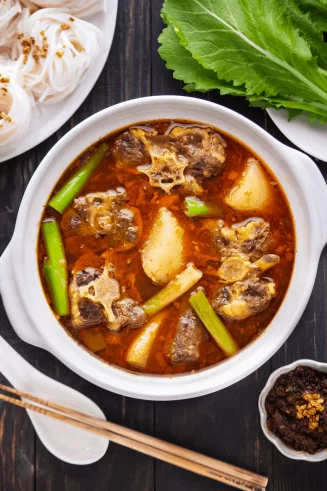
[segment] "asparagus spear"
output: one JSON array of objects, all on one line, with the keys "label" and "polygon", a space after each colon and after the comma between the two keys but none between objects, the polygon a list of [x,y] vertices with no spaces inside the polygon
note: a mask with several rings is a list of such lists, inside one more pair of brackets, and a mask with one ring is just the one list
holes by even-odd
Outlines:
[{"label": "asparagus spear", "polygon": [[191,217],[203,217],[222,218],[224,215],[223,208],[215,203],[204,202],[198,198],[193,196],[191,197],[186,197],[184,202],[185,208],[185,212],[186,216]]},{"label": "asparagus spear", "polygon": [[189,264],[184,271],[183,271],[172,280],[161,290],[142,305],[143,309],[148,316],[151,316],[158,312],[177,299],[192,287],[202,277],[203,273],[192,264]]},{"label": "asparagus spear", "polygon": [[50,201],[49,205],[60,213],[63,213],[83,187],[96,169],[102,160],[109,148],[107,144],[102,143],[96,151],[91,154],[87,161],[55,195]]},{"label": "asparagus spear", "polygon": [[67,266],[64,249],[58,224],[55,220],[50,220],[42,223],[41,229],[46,252],[46,257],[43,266],[43,270],[55,312],[60,316],[69,315],[68,280]]},{"label": "asparagus spear", "polygon": [[199,318],[207,329],[223,352],[228,356],[235,354],[239,349],[237,344],[221,320],[215,312],[202,290],[197,293],[190,296],[189,301]]}]

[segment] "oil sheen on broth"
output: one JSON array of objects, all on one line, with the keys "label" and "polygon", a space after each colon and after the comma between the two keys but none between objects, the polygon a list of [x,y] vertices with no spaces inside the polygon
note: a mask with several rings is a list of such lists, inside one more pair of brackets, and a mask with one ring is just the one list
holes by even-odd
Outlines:
[{"label": "oil sheen on broth", "polygon": [[[161,120],[141,123],[109,135],[86,150],[71,164],[53,190],[52,198],[104,141],[109,148],[101,162],[79,194],[61,215],[51,205],[46,207],[42,221],[55,219],[60,227],[67,262],[70,310],[69,315],[60,316],[61,325],[80,343],[108,363],[131,371],[153,374],[178,374],[202,369],[221,362],[227,355],[201,322],[189,302],[190,294],[203,291],[240,350],[258,337],[274,317],[284,297],[291,278],[295,251],[295,231],[288,202],[279,184],[266,166],[242,143],[212,127],[193,122]],[[186,269],[190,262],[203,276],[182,295],[177,297],[155,316],[147,315],[142,305]],[[46,255],[46,249],[40,232],[38,251],[40,274],[47,299],[53,308],[51,293],[44,278],[43,265]],[[147,332],[143,340],[141,335],[146,328]],[[105,288],[100,287],[105,276]]]}]

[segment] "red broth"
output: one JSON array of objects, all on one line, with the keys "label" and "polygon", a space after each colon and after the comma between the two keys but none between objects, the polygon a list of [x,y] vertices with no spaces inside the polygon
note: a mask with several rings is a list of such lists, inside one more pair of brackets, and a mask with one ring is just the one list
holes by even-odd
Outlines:
[{"label": "red broth", "polygon": [[[282,302],[291,279],[295,252],[295,231],[291,211],[286,197],[280,185],[268,168],[246,145],[217,129],[226,143],[227,158],[223,172],[219,176],[203,180],[204,195],[200,198],[223,206],[225,224],[229,226],[241,222],[250,217],[257,216],[269,222],[271,229],[271,246],[269,252],[280,255],[280,263],[269,271],[268,276],[274,279],[277,293],[265,311],[241,321],[223,321],[241,349],[252,342],[263,332],[274,317]],[[218,288],[224,285],[218,282],[217,271],[220,263],[214,243],[203,224],[203,219],[190,219],[185,216],[183,204],[185,193],[176,186],[169,195],[157,188],[151,187],[146,176],[130,168],[116,169],[114,156],[109,152],[82,191],[81,196],[91,192],[103,192],[121,186],[125,186],[129,205],[139,209],[143,222],[142,236],[137,246],[126,251],[111,251],[111,259],[115,267],[116,277],[128,296],[141,304],[162,288],[155,285],[144,273],[141,262],[140,252],[160,207],[168,207],[184,229],[186,262],[193,262],[204,274],[198,285],[203,286],[209,299]],[[180,305],[189,297],[189,292],[167,308],[167,314],[154,343],[146,367],[142,369],[130,366],[126,361],[126,351],[138,333],[138,329],[125,329],[118,333],[111,333],[103,323],[77,331],[72,327],[70,315],[59,319],[64,329],[77,341],[88,349],[93,346],[96,355],[109,364],[131,371],[160,375],[167,374],[171,375],[200,370],[223,361],[226,357],[209,334],[205,336],[200,346],[200,356],[195,362],[174,364],[168,360],[167,351],[176,330]],[[262,211],[247,213],[236,211],[224,203],[224,197],[234,186],[244,169],[247,159],[253,157],[259,160],[271,184],[273,196],[271,206]],[[72,269],[78,260],[82,266],[103,266],[104,260],[101,256],[110,246],[105,237],[76,236],[64,237],[64,242],[70,279]],[[52,197],[102,142],[97,142],[83,152],[76,160],[71,163],[53,190]],[[38,248],[40,275],[46,297],[52,305],[43,276],[42,267],[45,255],[42,238],[40,233]],[[173,122],[164,120],[139,124],[144,127],[153,128],[162,135]],[[62,224],[62,216],[47,205],[42,219],[54,217]],[[125,130],[120,130],[102,139],[111,147],[116,137]],[[87,264],[82,264],[85,259],[85,254],[90,254]],[[182,124],[191,122],[177,121]],[[90,338],[96,341],[90,343]]]}]

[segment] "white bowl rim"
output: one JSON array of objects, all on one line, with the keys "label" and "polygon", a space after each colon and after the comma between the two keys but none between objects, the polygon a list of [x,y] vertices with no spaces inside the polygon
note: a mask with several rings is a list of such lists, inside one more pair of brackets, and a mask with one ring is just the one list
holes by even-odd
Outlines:
[{"label": "white bowl rim", "polygon": [[[9,247],[10,256],[16,256],[12,263],[13,275],[17,279],[21,273],[20,267],[30,268],[28,261],[17,260],[18,256],[25,254],[21,247],[29,228],[28,222],[33,200],[42,180],[50,170],[53,160],[84,130],[106,118],[113,117],[124,110],[131,114],[144,111],[145,107],[163,111],[169,106],[172,114],[180,106],[193,113],[207,112],[232,121],[235,126],[242,125],[255,137],[262,142],[283,161],[293,159],[297,165],[291,168],[294,175],[294,186],[300,187],[300,182],[310,182],[315,190],[313,199],[307,198],[312,190],[301,189],[301,195],[310,213],[310,225],[314,234],[309,233],[305,240],[311,252],[308,262],[308,272],[306,278],[306,286],[301,292],[301,299],[296,304],[296,308],[289,313],[288,320],[291,327],[283,332],[273,346],[258,350],[259,343],[266,336],[269,328],[253,343],[249,345],[236,356],[225,362],[202,371],[174,378],[136,375],[106,364],[85,352],[68,336],[57,321],[56,337],[60,336],[58,329],[65,335],[66,352],[59,352],[58,348],[44,339],[43,324],[35,317],[35,305],[28,288],[16,281],[18,295],[29,319],[33,321],[36,333],[41,340],[39,344],[50,351],[61,361],[81,376],[102,387],[127,396],[153,400],[174,400],[199,396],[224,388],[247,376],[269,359],[285,341],[292,331],[301,316],[310,295],[315,277],[319,256],[327,237],[327,219],[322,210],[322,204],[327,206],[327,195],[324,181],[312,160],[299,152],[283,145],[257,125],[231,110],[210,102],[183,96],[152,96],[121,103],[103,110],[87,119],[68,132],[47,154],[33,176],[26,191],[19,211],[14,235]],[[278,316],[289,295],[289,290],[281,307],[271,324],[276,324]],[[48,316],[46,321],[53,324],[49,332],[53,336],[54,323]],[[247,361],[242,371],[237,367],[241,361]],[[9,314],[13,309],[7,301],[5,306]],[[40,294],[44,297],[40,284],[37,293],[41,302]],[[203,121],[204,116],[197,118],[193,116],[188,119]],[[223,366],[225,377],[216,377],[222,371]],[[83,369],[86,363],[89,370]],[[147,119],[159,119],[155,116]],[[76,360],[83,361],[77,365]],[[1,287],[3,297],[5,292]]]},{"label": "white bowl rim", "polygon": [[279,438],[267,428],[267,413],[265,407],[265,403],[267,395],[274,385],[276,381],[281,375],[289,372],[300,366],[307,366],[316,369],[316,370],[327,374],[327,363],[317,361],[309,359],[301,359],[295,361],[290,364],[281,367],[275,370],[270,376],[259,397],[258,404],[260,416],[260,421],[263,433],[275,446],[283,455],[291,459],[313,462],[320,462],[327,459],[327,448],[320,451],[315,454],[310,454],[306,452],[297,451],[290,448]]}]

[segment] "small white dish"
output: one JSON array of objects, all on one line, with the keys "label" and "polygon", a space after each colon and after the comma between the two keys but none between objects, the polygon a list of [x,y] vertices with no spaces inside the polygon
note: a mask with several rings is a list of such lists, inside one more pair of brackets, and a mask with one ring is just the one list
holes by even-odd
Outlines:
[{"label": "small white dish", "polygon": [[315,362],[317,361],[306,359],[302,359],[296,361],[291,364],[282,367],[273,372],[269,378],[266,385],[260,395],[259,400],[259,407],[261,427],[265,435],[276,447],[282,454],[291,459],[313,462],[319,462],[327,459],[327,449],[319,452],[313,455],[305,452],[296,451],[290,448],[286,445],[274,434],[267,429],[267,413],[265,407],[265,403],[267,395],[274,385],[277,379],[283,374],[291,371],[300,366],[307,366],[322,372],[327,373],[327,363]]},{"label": "small white dish", "polygon": [[305,152],[320,160],[327,162],[327,124],[323,125],[321,123],[317,122],[311,125],[308,119],[305,115],[297,117],[289,122],[288,117],[288,112],[284,110],[267,109],[267,112],[275,124],[284,135],[294,144]]},{"label": "small white dish", "polygon": [[86,20],[99,28],[104,33],[102,51],[100,55],[85,74],[75,91],[58,103],[48,105],[38,106],[33,110],[32,119],[28,132],[22,140],[11,150],[4,154],[0,154],[0,163],[17,156],[33,148],[56,132],[59,128],[65,124],[81,105],[92,89],[100,75],[107,60],[111,46],[115,30],[118,5],[118,0],[105,0],[105,5],[106,11],[97,14]]},{"label": "small white dish", "polygon": [[[26,361],[0,336],[0,371],[13,386],[17,389],[85,413],[104,420],[106,419],[104,414],[94,402],[79,392],[41,373]],[[61,460],[71,464],[84,465],[94,463],[103,457],[107,450],[109,443],[106,439],[89,432],[27,409],[30,419],[40,439],[46,448],[55,456]]]}]

